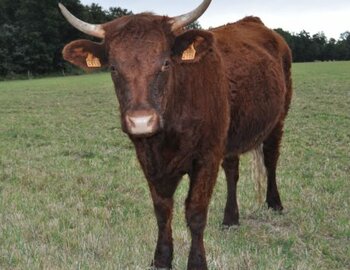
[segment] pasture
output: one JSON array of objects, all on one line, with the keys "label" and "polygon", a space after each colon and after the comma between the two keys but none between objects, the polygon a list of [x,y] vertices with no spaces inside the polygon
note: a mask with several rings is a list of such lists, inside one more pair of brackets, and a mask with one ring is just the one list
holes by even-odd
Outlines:
[{"label": "pasture", "polygon": [[[0,269],[145,269],[151,262],[155,245],[157,229],[148,187],[136,159],[133,147],[126,136],[121,132],[117,103],[109,74],[93,74],[84,76],[23,81],[0,82]],[[209,269],[233,270],[238,269],[304,269],[350,269],[350,62],[330,62],[297,64],[293,65],[294,96],[290,112],[287,118],[278,171],[278,180],[281,196],[285,209],[284,214],[280,215],[257,205],[253,182],[250,178],[250,156],[246,154],[241,164],[241,177],[237,187],[241,214],[241,227],[223,231],[220,227],[226,195],[226,185],[221,171],[212,200],[205,240]],[[174,249],[173,267],[180,270],[186,268],[190,237],[185,225],[183,207],[188,187],[188,180],[184,178],[177,191],[173,225]]]}]

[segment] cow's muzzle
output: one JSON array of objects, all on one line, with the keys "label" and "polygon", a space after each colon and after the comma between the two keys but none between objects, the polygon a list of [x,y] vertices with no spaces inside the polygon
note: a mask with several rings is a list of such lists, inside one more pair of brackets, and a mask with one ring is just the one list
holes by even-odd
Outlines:
[{"label": "cow's muzzle", "polygon": [[126,113],[125,118],[127,131],[130,135],[139,136],[148,136],[152,135],[158,131],[161,127],[161,123],[159,115],[153,110],[142,110],[138,111],[130,111]]}]

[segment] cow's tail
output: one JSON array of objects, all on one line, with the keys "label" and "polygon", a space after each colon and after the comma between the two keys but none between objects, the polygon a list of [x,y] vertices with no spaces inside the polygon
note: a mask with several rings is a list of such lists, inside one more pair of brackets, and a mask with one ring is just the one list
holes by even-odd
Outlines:
[{"label": "cow's tail", "polygon": [[265,199],[266,192],[267,186],[267,177],[266,168],[264,163],[264,159],[263,146],[262,144],[252,151],[252,165],[251,169],[252,173],[252,178],[254,179],[255,185],[255,189],[258,202],[261,206],[264,203]]}]

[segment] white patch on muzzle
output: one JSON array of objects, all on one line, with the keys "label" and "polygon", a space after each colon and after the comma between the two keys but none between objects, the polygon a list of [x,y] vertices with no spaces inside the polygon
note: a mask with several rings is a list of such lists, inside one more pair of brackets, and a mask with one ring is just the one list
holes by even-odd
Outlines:
[{"label": "white patch on muzzle", "polygon": [[129,117],[129,120],[131,124],[130,129],[130,133],[134,135],[139,135],[152,133],[153,131],[152,118],[155,116],[151,115],[150,116],[134,117]]}]

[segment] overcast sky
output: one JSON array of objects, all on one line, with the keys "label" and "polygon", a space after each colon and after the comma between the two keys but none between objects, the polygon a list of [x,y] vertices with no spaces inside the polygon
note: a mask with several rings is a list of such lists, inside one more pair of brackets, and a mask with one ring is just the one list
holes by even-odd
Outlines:
[{"label": "overcast sky", "polygon": [[[280,0],[240,0],[213,0],[207,11],[199,20],[200,24],[205,28],[218,26],[229,22],[233,22],[245,16],[250,15],[259,16],[268,27],[273,28],[282,28],[288,31],[297,33],[304,29],[311,34],[323,31],[328,38],[333,38],[338,39],[341,32],[350,31],[350,0],[296,0],[292,1]],[[106,9],[112,6],[119,6],[137,13],[147,11],[151,11],[158,14],[172,16],[183,14],[193,9],[203,1],[201,0],[108,0],[80,0],[84,4],[97,3]]]}]

